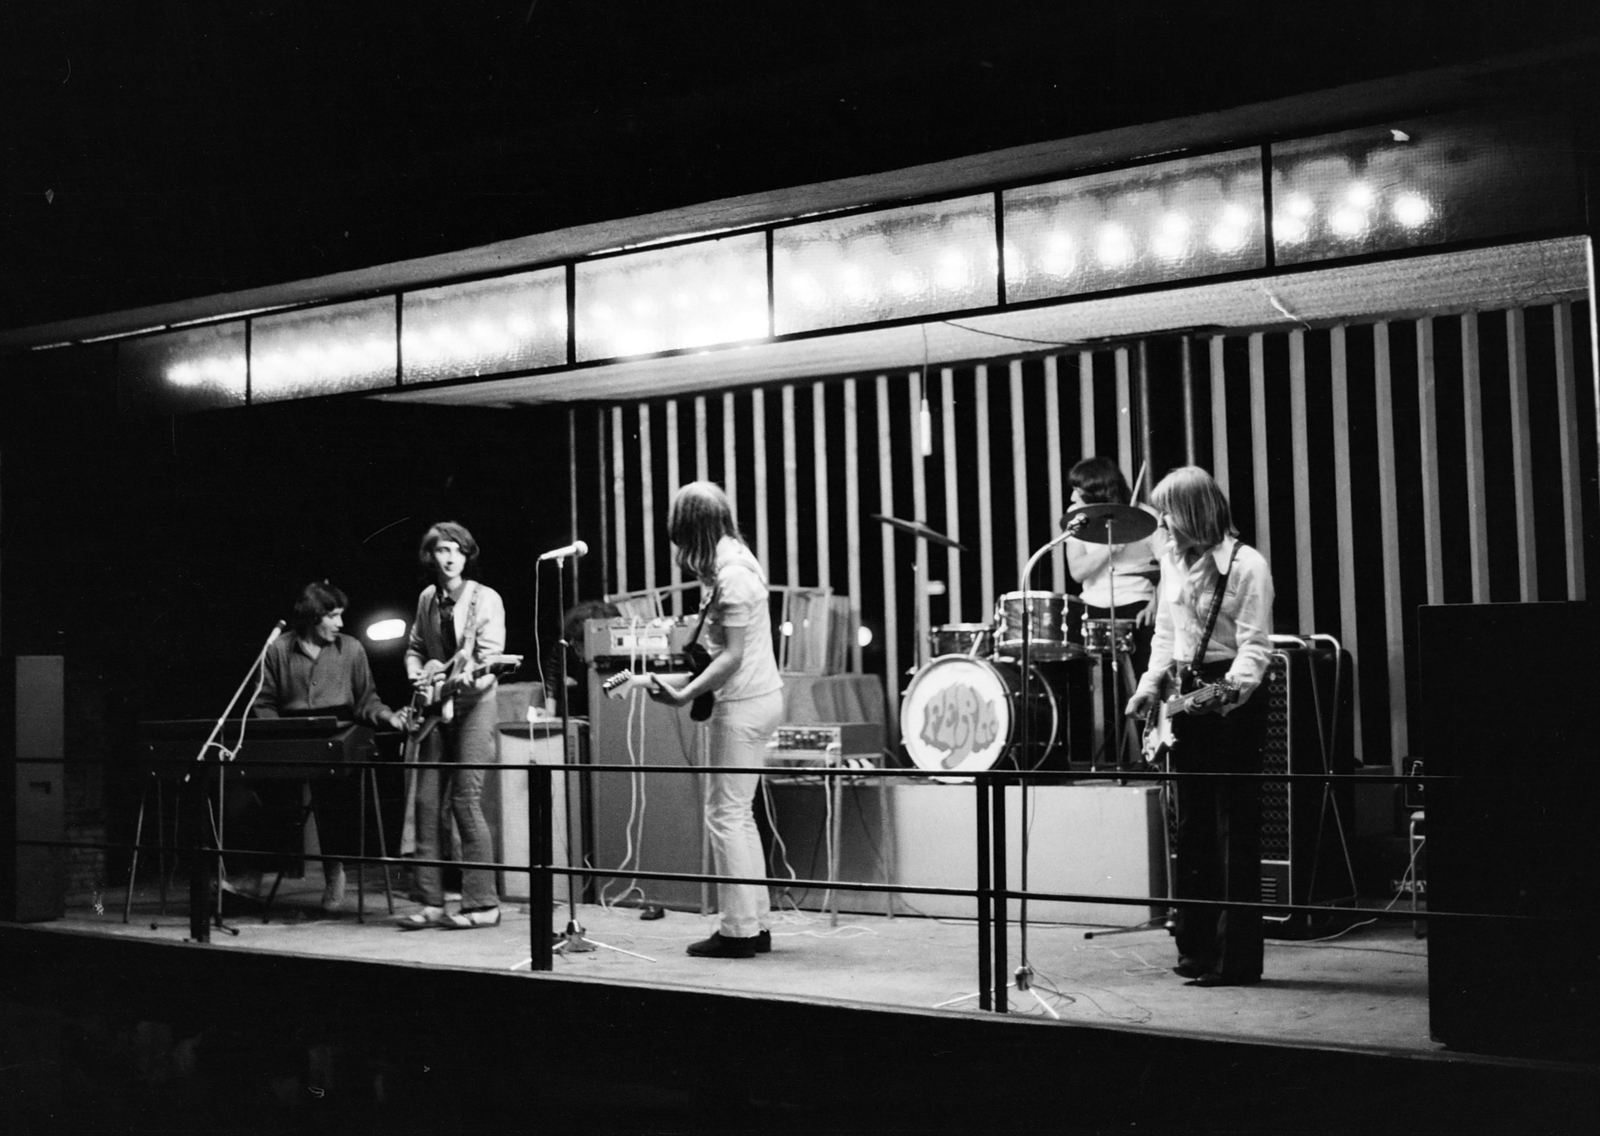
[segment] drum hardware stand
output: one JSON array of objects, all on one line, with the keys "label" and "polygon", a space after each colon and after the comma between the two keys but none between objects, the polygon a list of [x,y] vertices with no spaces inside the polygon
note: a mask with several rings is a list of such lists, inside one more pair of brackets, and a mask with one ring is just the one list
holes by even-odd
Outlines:
[{"label": "drum hardware stand", "polygon": [[[924,542],[929,542],[959,551],[966,551],[965,546],[920,521],[909,521],[880,513],[871,515],[873,519]],[[918,670],[926,643],[926,629],[921,628],[923,603],[914,603],[914,618],[917,625],[914,629],[915,654],[911,671]],[[916,561],[917,569],[916,589],[925,592],[927,586],[924,563],[921,553],[923,549],[919,548]]]},{"label": "drum hardware stand", "polygon": [[[562,751],[564,770],[562,779],[568,867],[567,882],[569,917],[564,931],[554,936],[553,953],[564,954],[588,953],[601,947],[652,962],[658,961],[647,956],[589,938],[577,917],[577,876],[572,872],[574,856],[573,820],[568,779],[574,766],[570,718],[570,690],[568,686],[568,653],[570,649],[565,627],[566,614],[563,580],[567,555],[555,556],[557,579],[557,611],[563,625],[559,641],[562,742]],[[531,965],[532,958],[517,966]],[[539,913],[533,913],[535,918],[540,918]]]}]

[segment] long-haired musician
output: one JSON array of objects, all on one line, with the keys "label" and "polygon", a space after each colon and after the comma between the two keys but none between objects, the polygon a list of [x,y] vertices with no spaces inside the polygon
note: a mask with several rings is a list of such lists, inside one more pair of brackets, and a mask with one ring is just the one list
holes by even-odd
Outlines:
[{"label": "long-haired musician", "polygon": [[[473,671],[504,650],[506,635],[505,612],[500,594],[470,577],[480,549],[468,530],[454,521],[434,524],[422,538],[418,559],[434,580],[420,595],[405,658],[406,670],[415,688],[448,703],[451,710],[428,735],[420,756],[423,762],[491,763],[496,759],[497,679],[490,670]],[[494,862],[493,837],[482,808],[483,768],[423,769],[416,771],[415,852],[419,861],[449,859],[451,818],[459,832],[462,858],[467,862]],[[419,864],[415,872],[424,907],[400,920],[401,929],[412,930],[435,926],[462,930],[498,924],[501,913],[492,869],[463,869],[461,910],[446,911],[440,867]]]},{"label": "long-haired musician", "polygon": [[[717,485],[699,480],[682,487],[671,503],[667,528],[681,569],[702,584],[703,637],[711,658],[704,670],[680,687],[658,681],[650,697],[666,705],[685,707],[704,694],[714,693],[716,701],[708,723],[709,763],[713,768],[764,766],[768,748],[784,710],[783,684],[774,656],[766,576],[736,527],[728,498]],[[708,775],[706,814],[715,871],[724,877],[764,877],[767,873],[752,806],[760,774],[719,772]],[[745,958],[770,949],[770,895],[764,885],[718,884],[719,929],[707,939],[690,944],[688,954],[700,957]]]},{"label": "long-haired musician", "polygon": [[[1177,773],[1261,773],[1268,700],[1256,693],[1268,670],[1274,590],[1269,567],[1261,554],[1238,541],[1227,498],[1206,470],[1190,466],[1173,470],[1156,487],[1151,498],[1168,539],[1162,554],[1157,616],[1150,663],[1126,709],[1131,717],[1146,718],[1163,700],[1187,688],[1204,689],[1216,699],[1208,713],[1177,713],[1172,720],[1171,766]],[[1192,779],[1179,784],[1174,898],[1260,902],[1260,782]],[[1260,910],[1220,907],[1180,908],[1176,917],[1177,973],[1200,986],[1249,984],[1260,980],[1263,961],[1263,928]]]}]

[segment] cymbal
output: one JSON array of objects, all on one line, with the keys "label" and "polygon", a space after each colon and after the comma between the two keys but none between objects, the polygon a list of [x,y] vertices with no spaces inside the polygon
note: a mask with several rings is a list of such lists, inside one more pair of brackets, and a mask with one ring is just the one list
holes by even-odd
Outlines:
[{"label": "cymbal", "polygon": [[1127,544],[1143,539],[1153,533],[1156,527],[1156,518],[1144,510],[1133,506],[1113,503],[1097,503],[1070,508],[1062,520],[1063,529],[1081,517],[1085,519],[1074,535],[1080,540],[1091,543],[1106,543]]},{"label": "cymbal", "polygon": [[966,551],[965,546],[919,521],[906,520],[883,514],[872,514],[872,518],[904,533],[927,540],[937,545],[953,548],[959,551]]}]

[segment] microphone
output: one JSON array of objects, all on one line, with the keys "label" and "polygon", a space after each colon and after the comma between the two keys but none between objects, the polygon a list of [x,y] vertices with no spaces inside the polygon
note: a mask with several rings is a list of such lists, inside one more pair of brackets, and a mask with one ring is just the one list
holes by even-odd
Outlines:
[{"label": "microphone", "polygon": [[286,620],[280,619],[276,624],[267,639],[267,644],[270,645],[282,634],[286,627]]},{"label": "microphone", "polygon": [[539,563],[547,560],[564,558],[569,556],[577,558],[587,554],[588,550],[587,544],[581,540],[577,540],[570,544],[547,552],[537,558]]},{"label": "microphone", "polygon": [[1070,513],[1063,517],[1062,522],[1063,529],[1067,536],[1074,535],[1087,524],[1089,518],[1087,513]]}]

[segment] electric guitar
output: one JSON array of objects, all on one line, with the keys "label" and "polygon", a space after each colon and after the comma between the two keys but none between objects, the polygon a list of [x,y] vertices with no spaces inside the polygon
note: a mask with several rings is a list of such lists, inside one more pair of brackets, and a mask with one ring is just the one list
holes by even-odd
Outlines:
[{"label": "electric guitar", "polygon": [[506,675],[514,672],[522,665],[523,655],[496,654],[476,663],[458,656],[416,688],[409,706],[402,713],[408,732],[415,734],[428,720],[436,718],[449,723],[454,717],[454,691],[487,674]]},{"label": "electric guitar", "polygon": [[639,688],[648,692],[659,687],[659,678],[667,678],[675,680],[674,686],[689,680],[694,676],[687,673],[662,675],[655,672],[647,672],[640,674],[625,669],[610,676],[601,684],[601,690],[608,698],[618,698]]},{"label": "electric guitar", "polygon": [[1197,715],[1216,713],[1237,702],[1240,693],[1237,684],[1226,679],[1200,686],[1192,691],[1165,698],[1165,690],[1173,680],[1169,678],[1163,685],[1162,696],[1146,723],[1142,746],[1142,757],[1149,765],[1157,765],[1161,749],[1173,747],[1175,740],[1172,723],[1177,716],[1185,714]]}]

